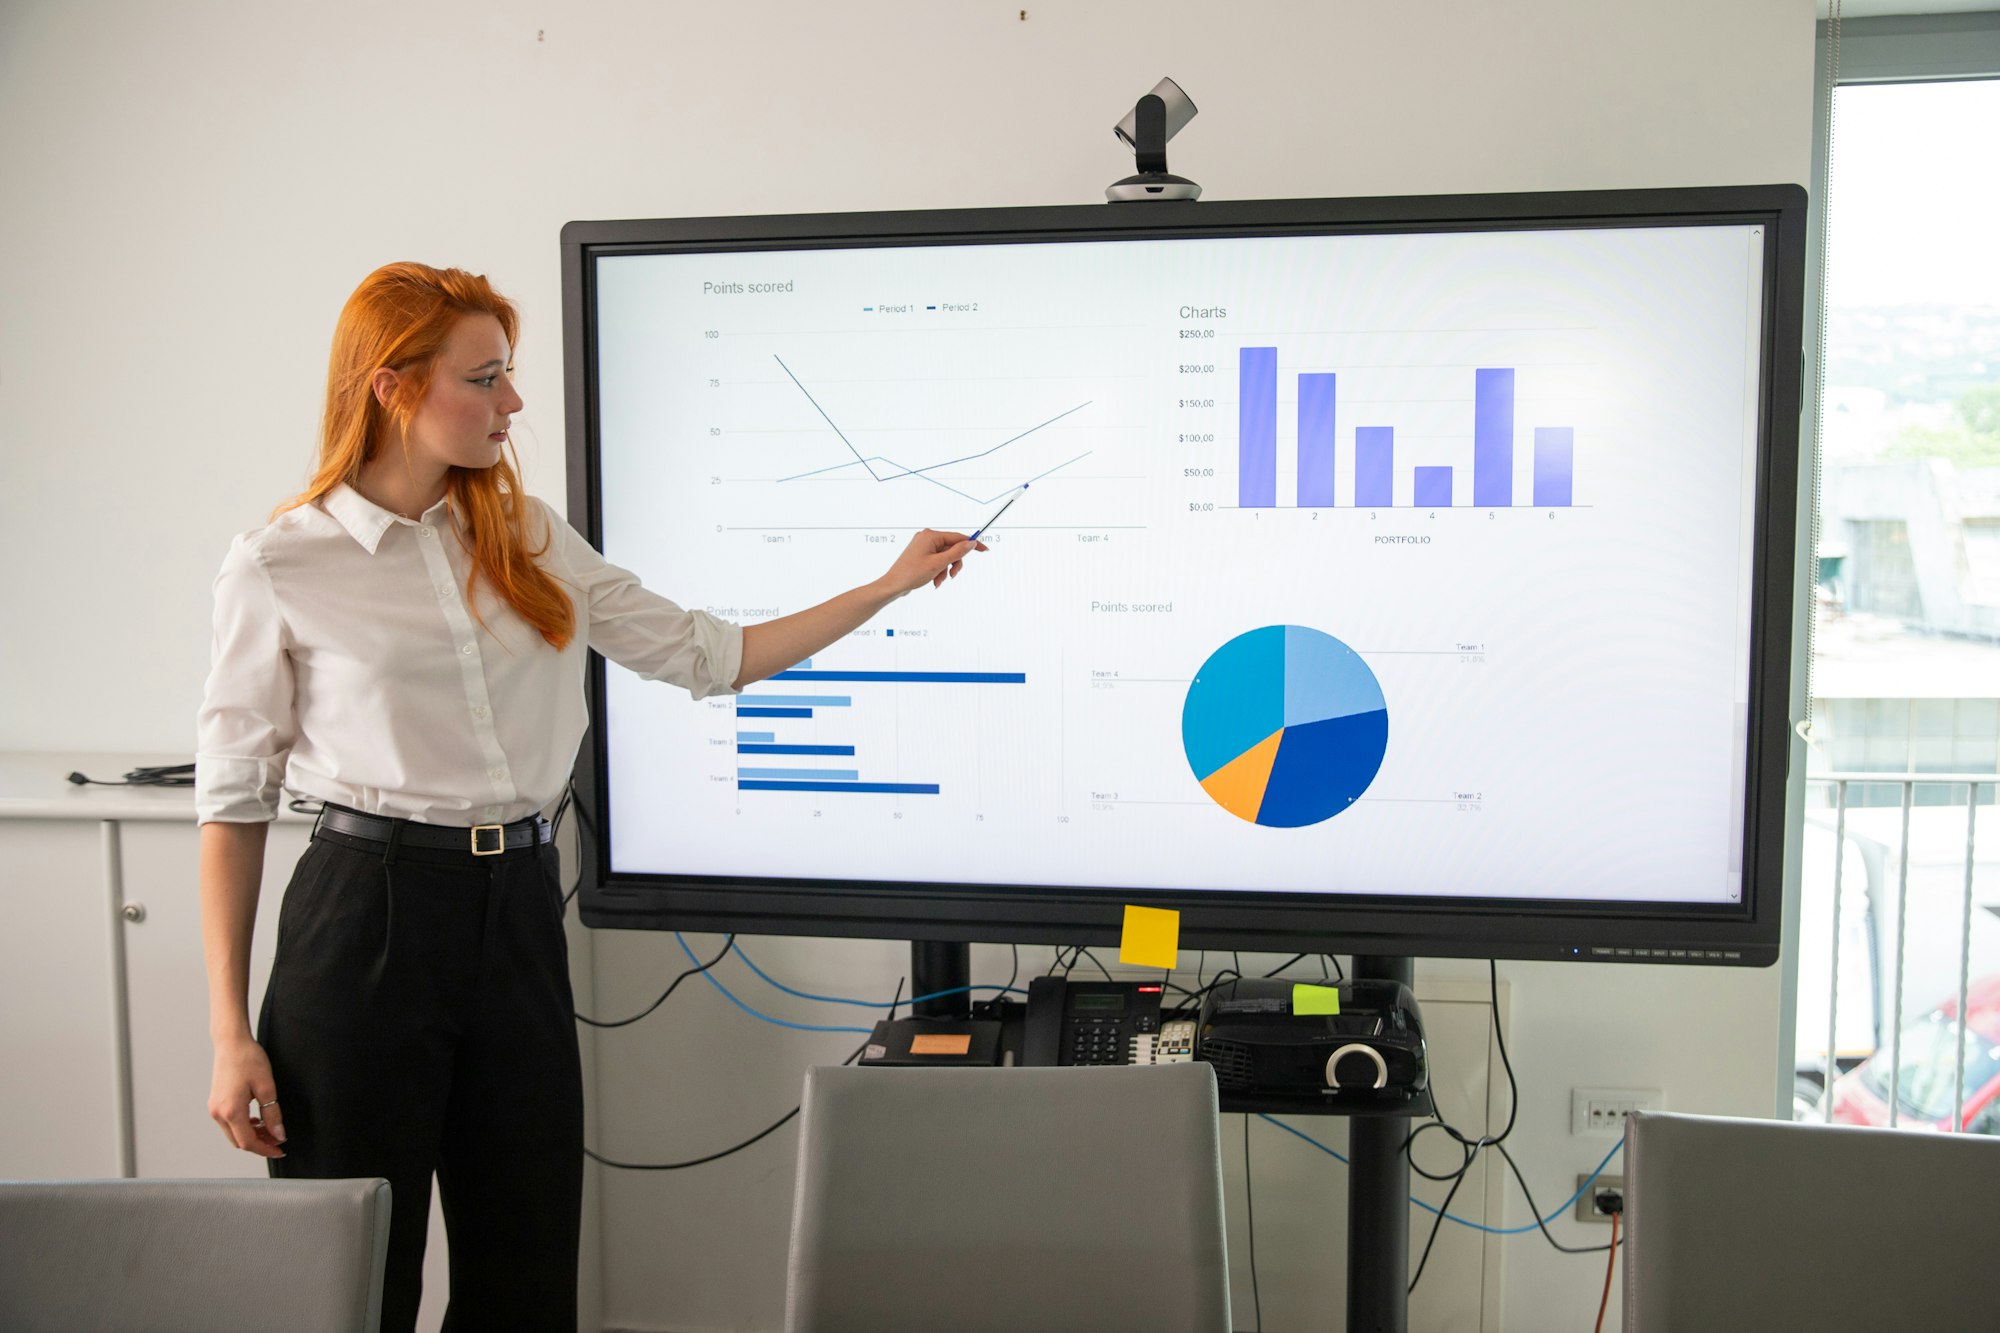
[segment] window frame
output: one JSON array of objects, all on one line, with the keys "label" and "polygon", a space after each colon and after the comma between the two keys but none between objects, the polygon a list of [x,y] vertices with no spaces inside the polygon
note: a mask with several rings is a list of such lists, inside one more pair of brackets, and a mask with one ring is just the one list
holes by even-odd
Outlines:
[{"label": "window frame", "polygon": [[[1811,341],[1804,350],[1799,494],[1800,500],[1796,568],[1792,715],[1802,729],[1810,714],[1808,690],[1818,514],[1819,407],[1823,391],[1824,273],[1829,173],[1829,47],[1833,38],[1830,21],[1816,22],[1811,206],[1808,215],[1805,328]],[[1838,36],[1838,67],[1832,86],[2000,79],[2000,10],[1842,19]],[[1787,802],[1784,902],[1781,919],[1779,1016],[1773,1097],[1773,1117],[1790,1119],[1796,1059],[1799,922],[1807,771],[1803,740],[1795,745]]]}]

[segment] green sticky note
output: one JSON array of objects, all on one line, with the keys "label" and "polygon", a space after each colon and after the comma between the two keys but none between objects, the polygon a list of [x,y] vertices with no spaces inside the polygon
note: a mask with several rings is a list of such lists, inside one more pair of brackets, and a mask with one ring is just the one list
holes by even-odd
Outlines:
[{"label": "green sticky note", "polygon": [[1172,970],[1176,966],[1179,913],[1175,910],[1127,905],[1124,910],[1124,921],[1118,960],[1123,964]]},{"label": "green sticky note", "polygon": [[1305,984],[1295,984],[1293,988],[1292,1003],[1294,1015],[1337,1015],[1340,1011],[1338,991],[1336,987]]}]

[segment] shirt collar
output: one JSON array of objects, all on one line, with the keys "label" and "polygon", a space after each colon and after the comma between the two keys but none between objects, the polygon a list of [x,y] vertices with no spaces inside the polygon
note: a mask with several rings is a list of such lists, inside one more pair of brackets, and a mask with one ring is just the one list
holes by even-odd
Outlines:
[{"label": "shirt collar", "polygon": [[[321,500],[321,507],[372,555],[376,552],[385,533],[393,525],[415,526],[419,525],[372,502],[346,483],[341,483]],[[440,522],[449,500],[442,499],[424,513],[420,522]]]}]

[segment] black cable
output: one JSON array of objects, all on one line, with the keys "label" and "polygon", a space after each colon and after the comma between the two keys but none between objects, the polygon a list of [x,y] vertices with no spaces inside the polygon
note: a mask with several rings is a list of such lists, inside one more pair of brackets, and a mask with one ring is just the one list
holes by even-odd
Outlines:
[{"label": "black cable", "polygon": [[[1466,1179],[1463,1168],[1456,1176],[1439,1208],[1415,1273],[1412,1277],[1405,1294],[1413,1294],[1426,1266],[1445,1214],[1449,1209],[1454,1197]],[[1466,1166],[1470,1165],[1469,1157]]]},{"label": "black cable", "polygon": [[1538,1227],[1554,1248],[1564,1253],[1579,1254],[1602,1253],[1611,1248],[1608,1244],[1588,1247],[1569,1247],[1558,1242],[1548,1230],[1525,1179],[1519,1168],[1503,1145],[1495,1143],[1494,1147],[1501,1153],[1521,1187]]},{"label": "black cable", "polygon": [[895,991],[892,997],[892,1001],[889,1007],[887,1017],[888,1021],[894,1022],[896,1010],[899,1005],[901,992],[907,980],[907,976],[899,976]]},{"label": "black cable", "polygon": [[121,780],[96,780],[74,770],[67,775],[67,781],[75,785],[146,786],[183,788],[195,786],[195,763],[178,765],[138,767],[126,772]]},{"label": "black cable", "polygon": [[1343,966],[1337,956],[1332,954],[1322,954],[1323,970],[1326,963],[1330,962],[1332,966],[1334,979],[1338,982],[1342,982],[1346,980]]},{"label": "black cable", "polygon": [[702,1157],[674,1163],[645,1164],[621,1162],[601,1156],[586,1146],[584,1150],[585,1155],[604,1166],[629,1170],[679,1170],[708,1163],[730,1155],[752,1145],[771,1134],[798,1115],[803,1106],[796,1106],[777,1121],[753,1137],[730,1148]]},{"label": "black cable", "polygon": [[1298,953],[1284,963],[1264,974],[1266,978],[1275,977],[1282,973],[1291,966],[1305,959],[1308,955],[1304,953]]},{"label": "black cable", "polygon": [[583,878],[581,867],[586,861],[583,849],[582,835],[588,834],[593,855],[597,846],[598,831],[587,810],[585,803],[579,801],[574,803],[579,828],[578,851],[579,870],[576,883],[563,898],[563,904],[565,908],[580,889]]},{"label": "black cable", "polygon": [[[1495,1040],[1506,1076],[1510,1101],[1508,1118],[1498,1134],[1471,1139],[1433,1113],[1432,1120],[1411,1130],[1402,1144],[1412,1171],[1428,1180],[1453,1182],[1433,1222],[1417,1271],[1411,1280],[1409,1291],[1413,1294],[1452,1200],[1481,1151],[1489,1147],[1498,1149],[1520,1185],[1540,1231],[1552,1246],[1562,1253],[1600,1253],[1610,1246],[1572,1247],[1561,1244],[1549,1231],[1523,1175],[1503,1144],[1516,1125],[1520,1100],[1517,1079],[1511,1065],[1498,1015],[1497,994],[1497,961],[1489,959],[1489,989]],[[1416,1163],[1412,1146],[1423,1132],[1439,1129],[1459,1145],[1463,1157],[1458,1168],[1449,1172],[1431,1173]]]},{"label": "black cable", "polygon": [[635,1023],[660,1007],[681,983],[690,977],[707,971],[717,965],[728,953],[734,944],[735,936],[732,932],[716,956],[707,962],[681,972],[658,998],[643,1011],[627,1019],[611,1021],[600,1021],[578,1013],[574,1014],[575,1020],[597,1028],[617,1028]]},{"label": "black cable", "polygon": [[1243,1117],[1243,1145],[1245,1174],[1246,1222],[1248,1241],[1249,1265],[1252,1283],[1256,1333],[1261,1333],[1261,1300],[1256,1263],[1254,1228],[1254,1204],[1252,1192],[1249,1134],[1251,1116],[1246,1113]]},{"label": "black cable", "polygon": [[987,1020],[1001,1020],[1006,1007],[1010,1003],[1008,996],[1019,976],[1019,945],[1010,945],[1013,964],[1007,984],[990,997],[973,1003],[972,1011],[976,1018],[983,1010]]},{"label": "black cable", "polygon": [[[774,1123],[750,1138],[729,1148],[702,1157],[679,1162],[654,1164],[626,1163],[604,1157],[585,1146],[584,1151],[586,1156],[602,1165],[619,1169],[652,1171],[679,1170],[701,1165],[721,1159],[751,1146],[773,1133],[798,1115],[803,1105],[795,1107]],[[844,1066],[850,1064],[866,1049],[865,1042],[840,1063]]]},{"label": "black cable", "polygon": [[575,797],[574,779],[570,779],[565,785],[562,795],[554,812],[550,818],[550,835],[552,842],[559,833],[563,819]]},{"label": "black cable", "polygon": [[1086,947],[1080,947],[1081,956],[1088,957],[1103,975],[1106,980],[1115,982],[1116,978],[1110,973],[1108,969],[1092,950]]},{"label": "black cable", "polygon": [[1192,1011],[1198,1010],[1201,1001],[1212,991],[1232,980],[1241,980],[1239,976],[1230,969],[1225,968],[1206,984],[1193,991],[1189,991],[1177,985],[1172,988],[1188,996],[1187,1000],[1176,1005],[1173,1011],[1172,1017],[1182,1017]]}]

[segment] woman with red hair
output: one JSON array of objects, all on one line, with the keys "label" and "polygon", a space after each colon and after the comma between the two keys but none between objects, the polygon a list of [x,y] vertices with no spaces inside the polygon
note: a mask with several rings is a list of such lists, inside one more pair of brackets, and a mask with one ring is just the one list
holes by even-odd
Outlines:
[{"label": "woman with red hair", "polygon": [[[740,689],[830,645],[916,586],[943,583],[979,545],[956,533],[920,532],[881,579],[789,616],[743,629],[665,600],[607,562],[546,505],[525,494],[507,457],[510,419],[523,405],[511,382],[518,313],[482,276],[402,262],[371,273],[347,302],[334,335],[317,471],[306,491],[232,544],[216,582],[214,660],[198,722],[197,773],[202,914],[215,1058],[209,1113],[235,1147],[268,1158],[273,1176],[389,1178],[394,1195],[382,1329],[414,1327],[434,1172],[451,1241],[450,1328],[574,1328],[582,1173],[582,1093],[555,854],[542,813],[562,792],[586,725],[586,650],[701,697]],[[254,1037],[247,1012],[248,957],[268,830],[283,787],[325,806],[284,897],[272,973]]]}]

